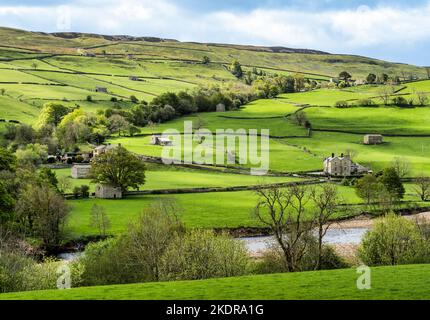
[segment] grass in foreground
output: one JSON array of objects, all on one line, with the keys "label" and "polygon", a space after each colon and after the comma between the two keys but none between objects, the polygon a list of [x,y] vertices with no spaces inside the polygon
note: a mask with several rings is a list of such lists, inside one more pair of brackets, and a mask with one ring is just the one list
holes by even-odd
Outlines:
[{"label": "grass in foreground", "polygon": [[40,299],[44,300],[65,299],[79,299],[83,300],[96,299],[116,299],[156,300],[167,299],[183,300],[196,299],[203,300],[220,299],[233,300],[237,299],[246,300],[258,299],[267,300],[271,299],[278,300],[301,299],[316,300],[377,299],[409,299],[413,300],[424,299],[430,299],[430,265],[410,265],[390,267],[376,267],[371,269],[371,290],[358,290],[356,284],[359,275],[354,268],[338,270],[251,276],[193,281],[166,282],[77,288],[68,290],[55,290],[0,294],[0,299]]}]

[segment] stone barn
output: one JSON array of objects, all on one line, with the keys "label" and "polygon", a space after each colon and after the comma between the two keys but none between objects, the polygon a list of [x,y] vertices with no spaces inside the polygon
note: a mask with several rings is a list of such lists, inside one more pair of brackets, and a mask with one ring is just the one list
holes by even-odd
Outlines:
[{"label": "stone barn", "polygon": [[153,135],[151,138],[151,143],[152,145],[169,146],[173,146],[173,142],[169,139],[168,138],[164,138],[161,136]]},{"label": "stone barn", "polygon": [[107,93],[108,93],[108,91],[106,87],[96,87],[95,90],[96,92]]},{"label": "stone barn", "polygon": [[379,134],[368,134],[364,136],[364,144],[368,145],[372,145],[381,144],[383,143],[383,136]]},{"label": "stone barn", "polygon": [[107,199],[121,199],[122,197],[122,191],[120,187],[118,187],[108,184],[98,184],[96,185],[95,196],[96,198]]},{"label": "stone barn", "polygon": [[71,174],[72,178],[77,179],[81,179],[88,178],[90,173],[91,165],[87,164],[74,164],[71,169]]}]

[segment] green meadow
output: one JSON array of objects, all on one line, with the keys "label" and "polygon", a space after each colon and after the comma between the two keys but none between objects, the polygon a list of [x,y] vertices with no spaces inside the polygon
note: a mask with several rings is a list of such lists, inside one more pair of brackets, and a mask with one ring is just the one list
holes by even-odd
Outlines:
[{"label": "green meadow", "polygon": [[112,299],[117,300],[138,300],[211,300],[215,299],[228,300],[301,300],[305,299],[314,300],[430,300],[430,265],[404,265],[400,266],[377,267],[371,268],[372,283],[370,290],[359,290],[356,285],[358,276],[355,268],[323,271],[301,272],[212,279],[206,280],[166,282],[74,288],[67,290],[52,290],[1,294],[0,299],[9,300],[27,300],[31,299],[50,300],[73,300],[77,299],[94,300]]},{"label": "green meadow", "polygon": [[[216,192],[184,194],[130,196],[121,200],[95,199],[82,199],[69,201],[72,211],[66,228],[71,238],[81,235],[92,235],[97,234],[97,230],[90,226],[91,207],[95,204],[104,207],[111,223],[110,234],[118,234],[125,231],[128,225],[136,219],[144,208],[157,201],[164,199],[174,200],[178,206],[181,219],[189,228],[224,228],[257,227],[262,226],[253,215],[253,210],[257,204],[258,196],[254,191],[237,191],[233,192]],[[354,187],[338,186],[340,199],[346,206],[346,210],[340,209],[336,217],[352,216],[361,213],[352,208],[362,205],[362,200],[356,195]],[[411,184],[406,184],[406,191],[405,200],[414,202],[418,205],[426,205],[420,202]]]}]

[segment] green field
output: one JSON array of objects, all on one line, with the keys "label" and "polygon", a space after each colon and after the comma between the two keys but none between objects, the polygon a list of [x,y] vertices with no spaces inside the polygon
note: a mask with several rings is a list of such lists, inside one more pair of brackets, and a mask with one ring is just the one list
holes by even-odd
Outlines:
[{"label": "green field", "polygon": [[[90,199],[72,200],[68,202],[72,209],[66,228],[70,237],[74,238],[83,235],[97,235],[97,230],[89,225],[92,205],[96,204],[104,207],[111,223],[110,234],[118,234],[126,230],[127,226],[137,218],[143,209],[152,203],[164,199],[174,200],[179,208],[181,220],[190,228],[228,228],[251,227],[262,227],[253,215],[253,211],[258,200],[257,194],[252,191],[236,191],[234,192],[216,192],[183,194],[130,196],[125,199],[118,200],[98,199]],[[352,207],[339,210],[337,217],[352,216],[361,212],[351,208],[363,203],[352,187],[338,186],[341,202]],[[406,194],[404,200],[413,202],[418,205],[425,204],[420,202],[411,184],[405,184]],[[309,215],[313,208],[308,208]]]},{"label": "green field", "polygon": [[111,299],[116,300],[126,299],[133,300],[206,300],[216,299],[227,300],[352,300],[360,299],[365,300],[430,300],[430,265],[405,265],[393,267],[377,267],[371,268],[371,289],[365,290],[358,290],[356,283],[359,276],[355,269],[344,269],[328,271],[304,272],[281,274],[262,275],[193,281],[166,282],[77,288],[66,290],[53,290],[0,294],[0,299],[19,300],[31,299],[52,300],[72,299],[95,300]]},{"label": "green field", "polygon": [[[155,166],[151,165],[149,170],[145,171],[146,179],[145,184],[140,187],[140,190],[149,190],[168,189],[187,188],[210,187],[221,187],[240,186],[264,184],[290,182],[299,180],[300,179],[287,177],[257,176],[238,174],[220,173],[201,170],[183,169],[177,169],[173,167],[163,166]],[[79,186],[85,184],[90,185],[92,192],[95,188],[90,179],[71,179],[72,186],[71,189],[75,186]],[[54,170],[58,178],[65,176],[71,178],[71,169],[66,168]]]}]

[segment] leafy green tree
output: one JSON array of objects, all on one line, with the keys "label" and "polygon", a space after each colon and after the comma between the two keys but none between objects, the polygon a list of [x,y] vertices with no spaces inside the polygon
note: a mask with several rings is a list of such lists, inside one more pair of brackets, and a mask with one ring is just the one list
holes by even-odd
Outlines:
[{"label": "leafy green tree", "polygon": [[396,169],[391,167],[392,168],[387,168],[383,170],[382,174],[379,178],[378,176],[378,181],[381,182],[390,195],[394,201],[398,201],[402,199],[403,198],[405,193],[405,189],[397,172],[396,173]]},{"label": "leafy green tree", "polygon": [[[377,220],[372,230],[368,231],[365,235],[361,243],[358,254],[361,260],[368,265],[393,265],[418,262],[423,258],[429,260],[430,258],[428,247],[424,242],[417,227],[414,223],[394,214],[389,214],[384,217]],[[427,249],[423,256],[423,250]]]},{"label": "leafy green tree", "polygon": [[6,89],[2,88],[0,90],[0,95],[4,96],[6,92]]},{"label": "leafy green tree", "polygon": [[241,78],[243,75],[243,71],[241,65],[238,60],[234,60],[230,68],[232,74],[236,76],[237,78]]},{"label": "leafy green tree", "polygon": [[119,137],[125,131],[129,130],[130,123],[122,116],[118,114],[115,114],[108,118],[108,126],[109,130],[113,133],[118,133]]},{"label": "leafy green tree", "polygon": [[1,147],[0,148],[0,171],[6,170],[7,171],[15,171],[16,167],[17,160],[15,155],[6,149]]},{"label": "leafy green tree", "polygon": [[137,104],[139,102],[138,98],[134,95],[131,95],[130,97],[130,101],[133,103]]},{"label": "leafy green tree", "polygon": [[71,110],[67,107],[61,104],[57,103],[48,103],[44,104],[40,114],[39,115],[38,120],[35,127],[39,129],[47,125],[52,125],[56,126],[59,124],[63,117],[67,115]]},{"label": "leafy green tree", "polygon": [[24,147],[17,150],[15,154],[17,159],[18,163],[23,166],[36,166],[42,164],[47,158],[48,154],[48,150],[47,146],[38,143],[33,144],[29,144]]},{"label": "leafy green tree", "polygon": [[371,73],[367,76],[366,81],[368,84],[372,84],[375,83],[375,82],[377,78],[377,76],[375,74]]},{"label": "leafy green tree", "polygon": [[33,235],[41,239],[42,243],[47,247],[58,246],[63,238],[63,227],[70,209],[62,197],[48,185],[44,184],[40,185],[29,185],[21,191],[16,207],[16,211],[20,222],[20,226],[24,231]]},{"label": "leafy green tree", "polygon": [[207,56],[203,56],[202,60],[202,64],[206,64],[205,65],[210,63],[211,61],[209,57]]},{"label": "leafy green tree", "polygon": [[346,71],[342,71],[339,75],[339,79],[345,81],[347,84],[352,77],[351,74],[350,74]]},{"label": "leafy green tree", "polygon": [[112,185],[120,187],[124,192],[129,188],[138,189],[140,185],[145,184],[145,165],[143,161],[139,159],[139,157],[128,151],[120,145],[119,146],[98,156],[93,159],[91,169],[91,175],[93,178],[93,182],[98,183],[112,184]]},{"label": "leafy green tree", "polygon": [[378,198],[379,190],[384,187],[382,185],[375,176],[371,174],[367,174],[361,178],[356,182],[355,189],[356,193],[360,198],[364,200],[367,205],[369,205],[373,202],[375,202]]},{"label": "leafy green tree", "polygon": [[38,175],[40,180],[50,185],[56,189],[58,190],[58,180],[55,172],[49,168],[43,167],[45,168],[41,168]]}]

